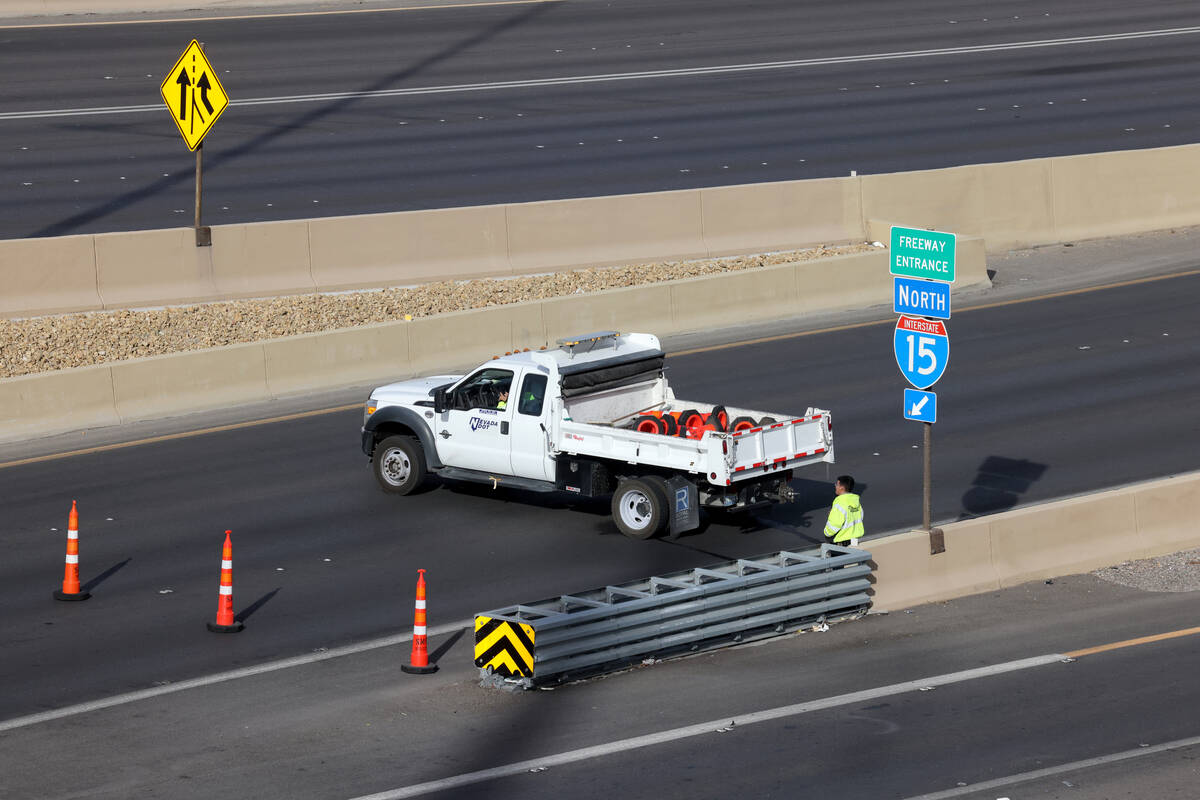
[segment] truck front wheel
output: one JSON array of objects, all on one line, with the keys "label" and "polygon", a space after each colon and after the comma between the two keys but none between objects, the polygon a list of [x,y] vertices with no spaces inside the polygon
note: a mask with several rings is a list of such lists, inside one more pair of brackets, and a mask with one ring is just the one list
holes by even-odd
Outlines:
[{"label": "truck front wheel", "polygon": [[385,439],[376,446],[372,461],[373,471],[380,486],[385,492],[402,495],[409,494],[418,488],[424,480],[426,473],[425,461],[420,444],[412,438],[405,436],[392,436]]},{"label": "truck front wheel", "polygon": [[628,478],[620,481],[612,499],[612,516],[619,530],[625,535],[634,539],[648,539],[662,532],[666,527],[668,520],[667,497],[657,481],[647,478]]}]

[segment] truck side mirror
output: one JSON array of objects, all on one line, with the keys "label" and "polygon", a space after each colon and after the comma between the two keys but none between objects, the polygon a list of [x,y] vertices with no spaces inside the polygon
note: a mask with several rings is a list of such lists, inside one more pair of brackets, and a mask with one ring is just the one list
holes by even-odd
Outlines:
[{"label": "truck side mirror", "polygon": [[447,395],[447,391],[445,387],[438,387],[434,393],[434,407],[435,413],[442,413],[448,410]]}]

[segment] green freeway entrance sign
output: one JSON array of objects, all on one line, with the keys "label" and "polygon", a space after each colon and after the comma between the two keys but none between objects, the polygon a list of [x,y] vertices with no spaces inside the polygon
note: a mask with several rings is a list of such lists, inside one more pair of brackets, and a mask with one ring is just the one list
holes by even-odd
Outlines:
[{"label": "green freeway entrance sign", "polygon": [[890,273],[894,275],[933,280],[952,284],[955,280],[956,256],[956,234],[892,226],[890,233]]}]

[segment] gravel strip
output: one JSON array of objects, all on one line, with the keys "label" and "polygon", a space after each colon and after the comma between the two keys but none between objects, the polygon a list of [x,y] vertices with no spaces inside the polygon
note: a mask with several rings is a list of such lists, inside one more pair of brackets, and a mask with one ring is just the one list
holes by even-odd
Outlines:
[{"label": "gravel strip", "polygon": [[1153,592],[1184,592],[1200,590],[1200,549],[1194,549],[1149,559],[1122,562],[1118,565],[1098,570],[1091,574],[1105,580],[1128,587]]},{"label": "gravel strip", "polygon": [[632,265],[612,268],[572,270],[543,275],[510,278],[436,282],[415,287],[332,294],[313,294],[140,310],[121,310],[0,321],[0,378],[16,376],[344,328],[471,309],[697,277],[869,251],[873,245],[861,244],[730,258]]}]

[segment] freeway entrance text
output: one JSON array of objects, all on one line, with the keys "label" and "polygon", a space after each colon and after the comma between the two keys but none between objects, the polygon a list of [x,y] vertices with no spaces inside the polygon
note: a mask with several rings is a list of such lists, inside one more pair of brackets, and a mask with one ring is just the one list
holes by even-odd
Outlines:
[{"label": "freeway entrance text", "polygon": [[892,226],[890,234],[890,271],[892,275],[929,279],[951,283],[955,281],[956,253],[956,234]]}]

